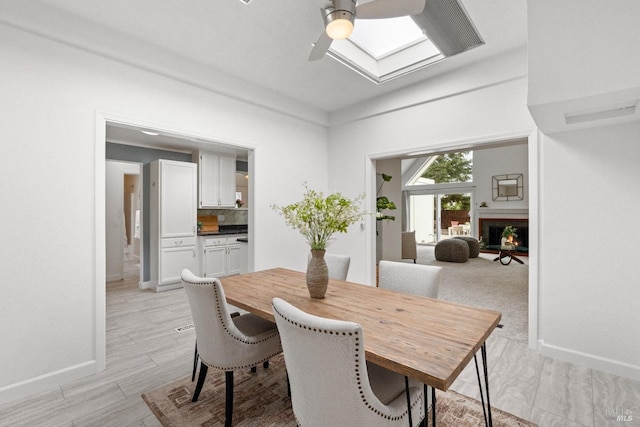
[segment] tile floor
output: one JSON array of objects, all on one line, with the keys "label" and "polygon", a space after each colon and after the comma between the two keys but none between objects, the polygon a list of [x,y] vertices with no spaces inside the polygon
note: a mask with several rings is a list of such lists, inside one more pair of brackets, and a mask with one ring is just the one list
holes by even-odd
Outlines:
[{"label": "tile floor", "polygon": [[[156,426],[160,425],[141,398],[141,393],[191,373],[194,341],[194,330],[178,333],[174,329],[192,323],[185,294],[180,289],[157,294],[149,290],[138,290],[135,269],[130,277],[122,281],[107,283],[107,367],[105,371],[61,386],[19,401],[0,406],[0,426],[66,426]],[[585,426],[640,426],[640,383],[577,365],[541,356],[521,343],[500,337],[492,337],[487,343],[492,405],[544,426],[580,427]],[[475,398],[479,397],[475,369],[472,362],[462,373],[452,389]],[[617,415],[625,416],[628,421],[616,420]]]}]

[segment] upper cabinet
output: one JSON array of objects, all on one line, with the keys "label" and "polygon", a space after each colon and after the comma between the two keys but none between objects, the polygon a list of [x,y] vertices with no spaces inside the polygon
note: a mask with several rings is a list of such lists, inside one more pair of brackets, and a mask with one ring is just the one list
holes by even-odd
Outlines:
[{"label": "upper cabinet", "polygon": [[196,233],[197,212],[196,207],[196,183],[197,165],[193,163],[165,160],[159,160],[151,163],[151,190],[152,214],[157,217],[157,221],[152,221],[157,227],[157,232],[160,238],[195,237]]},{"label": "upper cabinet", "polygon": [[236,184],[235,180],[236,162],[236,157],[232,155],[206,152],[199,152],[194,155],[194,160],[198,161],[198,208],[207,208],[234,207],[236,199]]}]

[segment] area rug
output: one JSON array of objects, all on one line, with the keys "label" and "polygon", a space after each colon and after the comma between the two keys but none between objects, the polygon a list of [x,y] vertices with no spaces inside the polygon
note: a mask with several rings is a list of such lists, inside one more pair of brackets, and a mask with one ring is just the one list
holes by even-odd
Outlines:
[{"label": "area rug", "polygon": [[[245,426],[296,426],[290,401],[287,395],[286,377],[283,356],[272,358],[269,369],[259,368],[257,372],[239,371],[235,373],[233,425],[238,427]],[[143,393],[142,397],[163,426],[169,427],[224,426],[225,386],[224,372],[210,369],[198,402],[190,402],[196,384],[188,377],[180,379],[149,392]],[[454,392],[450,391],[437,394],[437,425],[444,427],[467,427],[484,425],[483,412],[479,402]],[[531,427],[536,425],[508,413],[492,408],[494,427]]]}]

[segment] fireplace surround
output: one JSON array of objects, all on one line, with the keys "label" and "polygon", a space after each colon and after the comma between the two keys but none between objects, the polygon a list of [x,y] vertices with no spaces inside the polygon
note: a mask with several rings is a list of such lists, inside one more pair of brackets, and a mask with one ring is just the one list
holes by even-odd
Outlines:
[{"label": "fireplace surround", "polygon": [[518,218],[520,219],[500,218],[479,218],[479,224],[478,229],[483,241],[486,242],[487,249],[492,250],[499,250],[502,232],[506,226],[511,225],[517,229],[516,234],[518,235],[514,240],[519,245],[519,252],[526,252],[528,249],[528,219]]}]

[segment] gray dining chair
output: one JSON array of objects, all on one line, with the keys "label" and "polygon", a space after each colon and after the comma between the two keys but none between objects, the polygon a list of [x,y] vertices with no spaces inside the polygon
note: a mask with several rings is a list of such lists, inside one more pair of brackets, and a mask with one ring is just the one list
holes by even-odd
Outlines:
[{"label": "gray dining chair", "polygon": [[191,401],[197,401],[203,386],[209,367],[225,371],[226,391],[225,418],[225,426],[231,426],[233,406],[233,374],[235,370],[254,368],[261,363],[267,369],[269,359],[282,352],[278,331],[275,324],[252,314],[243,314],[232,317],[221,282],[216,278],[203,278],[195,276],[191,271],[184,269],[181,275],[182,283],[188,299],[195,328],[198,355],[201,363],[198,381]]},{"label": "gray dining chair", "polygon": [[424,397],[421,385],[409,380],[404,376],[366,361],[365,356],[363,330],[358,323],[324,318],[312,315],[302,311],[280,298],[274,298],[272,303],[274,316],[280,333],[290,386],[293,411],[299,426],[396,426],[419,425],[424,418]]}]

